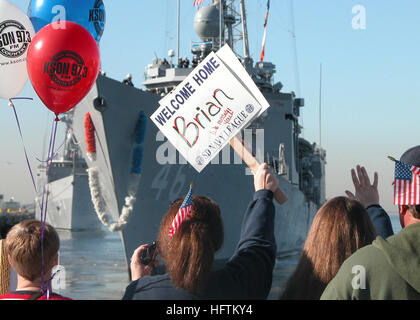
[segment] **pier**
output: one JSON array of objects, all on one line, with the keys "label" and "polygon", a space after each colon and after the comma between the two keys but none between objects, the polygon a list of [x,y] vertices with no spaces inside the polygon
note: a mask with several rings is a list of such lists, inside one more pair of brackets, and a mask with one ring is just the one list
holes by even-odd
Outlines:
[{"label": "pier", "polygon": [[20,222],[27,219],[35,219],[35,211],[32,205],[30,206],[23,206],[21,207],[19,203],[14,201],[13,198],[9,201],[2,203],[3,197],[4,196],[0,195],[0,239],[4,239],[11,227]]}]

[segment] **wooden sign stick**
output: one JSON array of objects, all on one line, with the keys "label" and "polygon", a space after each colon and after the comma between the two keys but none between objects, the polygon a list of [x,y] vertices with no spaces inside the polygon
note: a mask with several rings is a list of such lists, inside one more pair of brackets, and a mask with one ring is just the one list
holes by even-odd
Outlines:
[{"label": "wooden sign stick", "polygon": [[[255,174],[260,164],[252,153],[250,149],[244,140],[239,137],[239,134],[230,140],[230,144],[233,149],[237,154],[241,156],[242,159],[250,169],[255,176]],[[280,205],[284,204],[288,199],[282,190],[278,186],[274,193],[274,197]]]}]

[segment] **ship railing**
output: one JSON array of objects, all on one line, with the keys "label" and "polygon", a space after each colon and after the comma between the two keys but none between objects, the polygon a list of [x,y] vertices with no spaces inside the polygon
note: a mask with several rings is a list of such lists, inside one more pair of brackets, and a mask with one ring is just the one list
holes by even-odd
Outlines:
[{"label": "ship railing", "polygon": [[191,52],[194,54],[203,58],[209,53],[212,51],[216,51],[218,48],[216,42],[212,40],[207,40],[209,41],[198,41],[200,42],[195,41],[191,41],[190,48],[191,46]]}]

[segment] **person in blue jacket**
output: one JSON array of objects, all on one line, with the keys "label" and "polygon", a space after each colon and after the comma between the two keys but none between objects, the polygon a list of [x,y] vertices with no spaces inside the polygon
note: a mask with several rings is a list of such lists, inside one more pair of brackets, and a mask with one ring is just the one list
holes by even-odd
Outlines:
[{"label": "person in blue jacket", "polygon": [[352,180],[355,188],[355,194],[347,190],[345,192],[349,198],[359,201],[366,209],[378,235],[385,239],[394,234],[390,218],[386,212],[379,204],[378,181],[378,175],[376,171],[374,174],[374,181],[371,185],[369,177],[365,168],[357,164],[356,169],[351,169]]},{"label": "person in blue jacket", "polygon": [[278,186],[278,179],[265,162],[258,169],[254,177],[255,192],[252,201],[249,205],[243,219],[239,243],[233,255],[221,269],[213,268],[214,254],[223,245],[223,226],[219,205],[207,197],[193,196],[191,217],[184,220],[172,237],[167,236],[171,225],[184,199],[179,199],[172,204],[162,220],[159,233],[158,250],[165,263],[167,273],[160,275],[151,275],[152,265],[143,265],[140,261],[140,257],[143,251],[147,249],[147,245],[143,245],[136,249],[131,259],[131,270],[132,282],[127,286],[123,300],[147,300],[234,299],[266,299],[271,289],[273,270],[275,264],[276,248],[274,233],[274,219],[275,209],[273,203],[273,193]]}]

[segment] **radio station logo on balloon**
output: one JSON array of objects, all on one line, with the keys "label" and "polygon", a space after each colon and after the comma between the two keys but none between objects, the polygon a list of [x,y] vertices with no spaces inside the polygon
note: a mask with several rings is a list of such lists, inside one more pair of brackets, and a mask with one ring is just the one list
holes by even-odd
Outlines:
[{"label": "radio station logo on balloon", "polygon": [[20,22],[13,20],[7,20],[0,23],[0,54],[8,58],[17,58],[23,55],[26,51],[31,41],[31,37],[30,33]]},{"label": "radio station logo on balloon", "polygon": [[94,37],[99,39],[102,35],[104,31],[105,23],[105,10],[104,5],[102,0],[96,0],[93,9],[89,10],[89,22],[93,24],[98,37]]},{"label": "radio station logo on balloon", "polygon": [[27,54],[34,37],[35,31],[29,18],[19,7],[7,1],[0,0],[0,98],[9,100],[17,97],[24,87],[28,79],[27,62]]},{"label": "radio station logo on balloon", "polygon": [[88,30],[76,23],[67,20],[65,29],[56,29],[52,23],[41,29],[34,37],[29,47],[27,57],[27,64],[29,76],[32,84],[36,92],[46,107],[53,111],[57,115],[69,111],[81,101],[87,94],[95,82],[99,72],[100,62],[100,58],[99,49],[95,40]]},{"label": "radio station logo on balloon", "polygon": [[88,75],[88,68],[85,64],[83,59],[80,55],[75,52],[68,50],[62,51],[52,57],[51,61],[45,62],[44,67],[44,73],[48,74],[53,82],[62,87],[71,87],[75,85],[80,82],[82,78],[86,78]]}]

